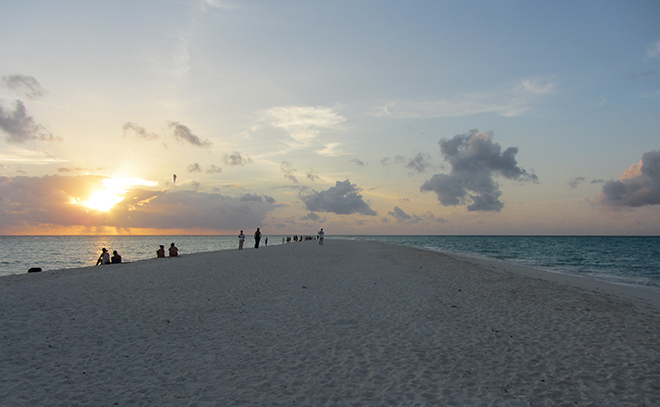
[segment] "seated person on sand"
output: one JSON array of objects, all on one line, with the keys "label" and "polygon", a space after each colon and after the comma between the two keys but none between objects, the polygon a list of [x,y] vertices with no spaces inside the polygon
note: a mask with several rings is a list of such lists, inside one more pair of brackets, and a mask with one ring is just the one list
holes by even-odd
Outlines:
[{"label": "seated person on sand", "polygon": [[111,263],[114,264],[118,264],[122,262],[122,258],[115,249],[113,252],[113,256],[111,258]]},{"label": "seated person on sand", "polygon": [[160,245],[159,249],[156,252],[158,258],[164,258],[165,256],[164,245]]},{"label": "seated person on sand", "polygon": [[173,242],[172,244],[171,242],[171,246],[169,248],[169,256],[172,257],[177,257],[178,255],[178,249]]},{"label": "seated person on sand", "polygon": [[102,252],[98,259],[96,263],[97,267],[100,263],[101,265],[110,264],[110,257],[108,252],[106,248],[102,248]]}]

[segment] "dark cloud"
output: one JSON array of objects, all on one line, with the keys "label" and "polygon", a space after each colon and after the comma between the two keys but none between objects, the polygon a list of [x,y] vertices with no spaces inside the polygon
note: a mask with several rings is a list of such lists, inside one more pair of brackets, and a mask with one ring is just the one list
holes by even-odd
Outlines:
[{"label": "dark cloud", "polygon": [[326,219],[325,217],[322,217],[313,212],[311,212],[306,215],[301,217],[300,219],[304,221],[310,221],[319,222],[323,223]]},{"label": "dark cloud", "polygon": [[222,172],[222,168],[212,164],[206,171],[207,174],[221,173]]},{"label": "dark cloud", "polygon": [[585,181],[586,177],[575,177],[568,182],[568,186],[573,189],[575,189],[581,184]]},{"label": "dark cloud", "polygon": [[124,137],[132,136],[148,140],[155,140],[160,137],[156,134],[148,131],[143,127],[135,123],[127,122],[122,127]]},{"label": "dark cloud", "polygon": [[354,158],[348,162],[352,163],[356,164],[356,165],[361,167],[365,165],[365,163],[357,158]]},{"label": "dark cloud", "polygon": [[388,157],[381,159],[381,166],[387,166],[395,164],[402,165],[409,170],[411,170],[411,174],[417,173],[421,173],[426,172],[429,168],[433,168],[433,164],[431,162],[431,156],[426,153],[420,152],[412,158],[407,158],[402,155],[396,155],[394,158]]},{"label": "dark cloud", "polygon": [[252,163],[252,159],[248,157],[244,157],[238,152],[234,152],[231,154],[225,154],[224,159],[223,159],[225,163],[231,166],[244,166],[244,165]]},{"label": "dark cloud", "polygon": [[10,178],[0,176],[0,231],[10,227],[24,227],[40,225],[63,226],[104,226],[124,228],[153,228],[157,229],[178,228],[186,229],[195,228],[219,230],[244,229],[261,225],[267,213],[284,205],[276,204],[272,197],[246,194],[238,198],[228,197],[219,193],[210,193],[186,190],[182,191],[157,191],[141,189],[131,189],[125,195],[125,199],[108,212],[95,211],[74,203],[77,198],[85,200],[90,191],[99,187],[104,177],[94,176],[60,176],[26,177],[21,176]]},{"label": "dark cloud", "polygon": [[448,221],[446,219],[437,217],[432,213],[429,211],[426,212],[426,213],[422,215],[422,218],[426,220],[438,223],[448,223]]},{"label": "dark cloud", "polygon": [[287,161],[283,160],[280,167],[283,173],[284,173],[284,177],[288,179],[297,184],[299,182],[296,176],[295,175],[295,171],[296,171],[293,167],[292,163]]},{"label": "dark cloud", "polygon": [[393,211],[387,213],[391,216],[399,220],[407,220],[412,219],[412,216],[407,214],[401,209],[397,206],[393,208]]},{"label": "dark cloud", "polygon": [[303,202],[308,210],[318,212],[329,212],[339,214],[349,214],[358,213],[371,216],[377,215],[376,211],[372,210],[359,193],[361,189],[347,179],[344,182],[336,181],[336,185],[324,191],[317,192],[315,191],[301,191],[300,198]]},{"label": "dark cloud", "polygon": [[635,164],[628,169],[623,175],[621,180],[605,182],[602,190],[601,201],[606,205],[625,207],[636,207],[660,204],[660,150],[653,150],[643,154],[642,159],[639,164]]},{"label": "dark cloud", "polygon": [[500,211],[504,205],[499,199],[501,195],[498,184],[492,178],[498,175],[511,180],[538,182],[536,175],[528,172],[518,166],[514,156],[518,153],[517,147],[510,147],[502,152],[499,144],[492,142],[492,135],[488,133],[479,133],[476,129],[464,134],[459,134],[449,140],[445,139],[440,140],[441,153],[452,166],[450,174],[435,174],[421,186],[421,192],[432,191],[436,193],[441,204],[447,206],[466,205],[471,202],[467,207],[468,211]]},{"label": "dark cloud", "polygon": [[241,196],[239,199],[244,202],[255,202],[273,204],[275,203],[275,199],[272,197],[265,195],[248,194],[250,193]]},{"label": "dark cloud", "polygon": [[203,171],[198,163],[195,163],[193,164],[188,165],[187,170],[188,172],[193,173],[200,173]]},{"label": "dark cloud", "polygon": [[58,140],[40,124],[36,123],[32,117],[28,115],[25,107],[22,101],[17,100],[13,112],[4,110],[0,104],[0,129],[8,136],[6,140],[9,143],[23,143],[30,140],[51,141]]},{"label": "dark cloud", "polygon": [[305,176],[313,182],[318,179],[320,178],[320,177],[312,172],[313,170],[312,171],[308,171]]},{"label": "dark cloud", "polygon": [[198,136],[194,135],[190,129],[186,126],[177,122],[170,122],[170,127],[173,128],[173,135],[177,141],[182,142],[187,142],[195,146],[203,148],[207,148],[213,145],[210,141],[206,140],[201,140]]},{"label": "dark cloud", "polygon": [[402,155],[398,155],[393,158],[388,157],[381,159],[381,165],[384,166],[388,166],[394,164],[403,164],[407,161],[406,160]]},{"label": "dark cloud", "polygon": [[37,99],[47,94],[47,92],[34,77],[22,75],[11,75],[7,76],[3,76],[2,80],[6,87],[30,99]]},{"label": "dark cloud", "polygon": [[432,164],[430,163],[431,157],[429,154],[419,152],[414,158],[409,160],[405,167],[418,173],[426,172],[429,167],[432,167]]}]

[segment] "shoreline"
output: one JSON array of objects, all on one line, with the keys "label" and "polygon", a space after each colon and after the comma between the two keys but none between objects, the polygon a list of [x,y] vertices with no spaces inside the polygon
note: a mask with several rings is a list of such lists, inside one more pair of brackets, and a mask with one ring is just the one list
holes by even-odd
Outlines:
[{"label": "shoreline", "polygon": [[195,253],[176,258],[145,260],[119,265],[56,270],[0,278],[0,344],[6,351],[0,359],[0,397],[10,405],[262,405],[291,404],[318,405],[537,405],[541,404],[656,405],[660,402],[660,344],[660,302],[612,289],[585,285],[525,266],[382,243],[326,239],[323,247],[314,241],[256,249]]}]

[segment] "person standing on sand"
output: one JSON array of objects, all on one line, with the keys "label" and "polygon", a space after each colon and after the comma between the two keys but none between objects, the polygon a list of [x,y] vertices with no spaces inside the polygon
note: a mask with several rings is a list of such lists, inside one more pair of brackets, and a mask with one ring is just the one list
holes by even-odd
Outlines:
[{"label": "person standing on sand", "polygon": [[324,245],[324,232],[322,227],[318,233],[319,239],[319,245]]},{"label": "person standing on sand", "polygon": [[238,250],[243,250],[243,245],[245,240],[245,236],[243,232],[243,230],[241,230],[238,236],[239,242]]},{"label": "person standing on sand", "polygon": [[268,244],[268,237],[265,237],[264,244],[266,247]]},{"label": "person standing on sand", "polygon": [[178,255],[178,249],[173,242],[172,244],[171,242],[171,246],[169,248],[169,253],[170,257],[177,257]]},{"label": "person standing on sand", "polygon": [[259,247],[259,245],[261,237],[261,233],[259,228],[258,227],[254,235],[255,242],[255,246],[254,246],[257,250]]}]

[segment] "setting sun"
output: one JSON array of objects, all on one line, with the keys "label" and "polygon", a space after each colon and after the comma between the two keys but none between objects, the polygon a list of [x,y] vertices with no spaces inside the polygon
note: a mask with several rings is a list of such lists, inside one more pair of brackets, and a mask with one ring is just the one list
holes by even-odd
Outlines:
[{"label": "setting sun", "polygon": [[125,198],[107,190],[104,191],[100,190],[95,192],[85,201],[81,202],[81,204],[88,208],[100,211],[106,212],[110,210],[114,205],[122,201]]},{"label": "setting sun", "polygon": [[73,199],[72,202],[80,204],[90,209],[106,212],[111,210],[115,205],[125,199],[124,195],[131,187],[138,186],[154,186],[158,183],[154,181],[148,181],[138,178],[129,178],[113,177],[102,180],[102,188],[97,189],[85,200]]}]

